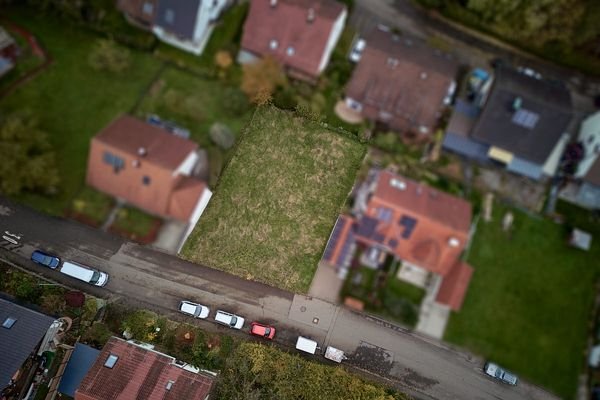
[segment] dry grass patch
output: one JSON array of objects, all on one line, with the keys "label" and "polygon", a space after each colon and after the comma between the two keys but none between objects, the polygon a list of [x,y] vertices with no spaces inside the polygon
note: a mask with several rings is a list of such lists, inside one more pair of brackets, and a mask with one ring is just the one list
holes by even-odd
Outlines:
[{"label": "dry grass patch", "polygon": [[227,271],[248,279],[253,279],[286,289],[303,292],[307,290],[334,222],[351,188],[365,152],[365,146],[351,139],[330,131],[317,124],[271,107],[258,109],[239,142],[236,152],[223,173],[211,202],[183,249],[182,254],[187,259]]}]

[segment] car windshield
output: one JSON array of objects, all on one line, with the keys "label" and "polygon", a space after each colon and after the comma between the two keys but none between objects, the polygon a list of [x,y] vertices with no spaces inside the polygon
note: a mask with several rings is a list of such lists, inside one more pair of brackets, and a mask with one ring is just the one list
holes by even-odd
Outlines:
[{"label": "car windshield", "polygon": [[266,327],[268,328],[265,328],[265,332],[264,334],[265,336],[269,336],[270,332],[270,328]]},{"label": "car windshield", "polygon": [[92,277],[90,281],[90,283],[94,284],[98,282],[100,278],[100,272],[96,271],[94,271]]},{"label": "car windshield", "polygon": [[501,369],[499,368],[496,370],[495,377],[500,378],[502,378],[504,375],[504,371]]},{"label": "car windshield", "polygon": [[237,317],[233,316],[232,317],[230,324],[230,325],[235,326],[237,322]]}]

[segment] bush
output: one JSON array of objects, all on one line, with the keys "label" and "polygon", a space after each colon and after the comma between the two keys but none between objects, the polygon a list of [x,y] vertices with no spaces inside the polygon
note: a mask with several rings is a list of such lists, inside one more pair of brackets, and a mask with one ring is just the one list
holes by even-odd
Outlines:
[{"label": "bush", "polygon": [[296,96],[296,94],[293,89],[287,87],[285,88],[280,88],[274,95],[273,100],[273,104],[277,107],[284,110],[293,110],[297,107],[298,103]]},{"label": "bush", "polygon": [[216,122],[211,127],[209,131],[210,138],[216,145],[225,150],[230,148],[234,145],[235,141],[235,136],[229,127],[222,123]]},{"label": "bush", "polygon": [[99,39],[90,54],[88,61],[91,67],[96,70],[101,70],[116,73],[122,72],[128,68],[130,64],[130,51],[111,40],[105,39]]},{"label": "bush", "polygon": [[224,110],[229,116],[234,117],[241,115],[248,111],[250,107],[250,102],[249,104],[248,98],[242,91],[237,88],[233,87],[227,87],[223,92],[223,96],[222,103]]},{"label": "bush", "polygon": [[140,341],[151,342],[156,338],[156,332],[155,330],[158,318],[156,314],[147,310],[139,310],[127,315],[122,324],[123,329],[131,334],[133,338],[140,340]]},{"label": "bush", "polygon": [[104,323],[97,322],[92,325],[82,336],[82,341],[86,342],[94,347],[100,347],[104,346],[109,339],[113,334],[109,329]]}]

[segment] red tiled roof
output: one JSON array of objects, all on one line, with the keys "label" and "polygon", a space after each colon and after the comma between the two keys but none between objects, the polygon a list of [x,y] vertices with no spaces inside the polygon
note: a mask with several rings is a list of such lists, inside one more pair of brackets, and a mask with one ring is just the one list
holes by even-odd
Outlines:
[{"label": "red tiled roof", "polygon": [[440,303],[448,305],[453,310],[458,311],[462,306],[473,272],[473,268],[465,263],[458,261],[453,267],[448,274],[444,277],[437,296],[436,301]]},{"label": "red tiled roof", "polygon": [[384,122],[394,129],[418,131],[420,126],[427,127],[430,134],[437,120],[450,84],[454,80],[458,65],[446,55],[419,42],[376,29],[366,40],[367,45],[345,91],[346,96],[360,102],[363,107],[362,114],[367,118]]},{"label": "red tiled roof", "polygon": [[131,155],[137,157],[139,148],[145,148],[146,154],[142,159],[146,162],[155,164],[165,168],[175,170],[191,152],[197,149],[198,145],[192,141],[181,138],[171,134],[158,127],[152,125],[131,116],[125,115],[113,121],[96,136],[95,139]]},{"label": "red tiled roof", "polygon": [[365,214],[357,221],[356,236],[359,241],[371,245],[385,246],[399,258],[438,274],[444,275],[448,273],[462,252],[468,240],[472,212],[470,203],[464,200],[426,186],[387,171],[380,171],[377,177],[376,186],[368,202]]},{"label": "red tiled roof", "polygon": [[204,182],[192,177],[185,176],[181,176],[174,189],[170,199],[169,210],[168,212],[170,216],[182,220],[189,220],[198,202],[207,186]]},{"label": "red tiled roof", "polygon": [[[174,365],[175,358],[125,342],[121,339],[113,337],[107,343],[75,393],[75,400],[132,400],[136,399],[145,400],[204,400],[211,390],[214,378],[204,374],[187,371]],[[119,357],[113,368],[104,367],[104,363],[111,354]],[[168,391],[167,388],[169,381],[174,381]]]},{"label": "red tiled roof", "polygon": [[[323,56],[336,19],[345,11],[345,6],[333,0],[278,0],[275,6],[271,6],[271,0],[252,0],[247,18],[245,23],[241,45],[243,49],[259,56],[271,55],[283,65],[300,71],[315,78],[320,74],[319,65]],[[314,10],[314,19],[311,23],[307,19],[310,9]],[[273,49],[269,46],[274,39],[277,43],[277,47]],[[293,55],[286,54],[289,47],[294,49]]]}]

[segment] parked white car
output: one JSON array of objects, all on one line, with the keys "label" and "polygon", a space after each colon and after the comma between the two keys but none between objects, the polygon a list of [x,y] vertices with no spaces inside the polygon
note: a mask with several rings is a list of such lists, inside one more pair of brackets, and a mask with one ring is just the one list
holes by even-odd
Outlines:
[{"label": "parked white car", "polygon": [[185,314],[198,318],[204,319],[208,317],[210,311],[208,307],[195,303],[188,301],[181,301],[179,305],[179,311]]},{"label": "parked white car", "polygon": [[349,59],[353,62],[355,63],[359,62],[362,56],[362,54],[366,46],[366,41],[363,39],[358,39],[352,49],[349,55]]},{"label": "parked white car", "polygon": [[237,316],[233,314],[218,310],[215,316],[215,321],[221,324],[229,326],[230,328],[239,329],[243,327],[245,321],[244,318]]},{"label": "parked white car", "polygon": [[506,383],[510,385],[517,385],[518,380],[517,376],[506,370],[496,364],[491,362],[487,362],[484,366],[484,372],[488,375],[502,382]]}]

